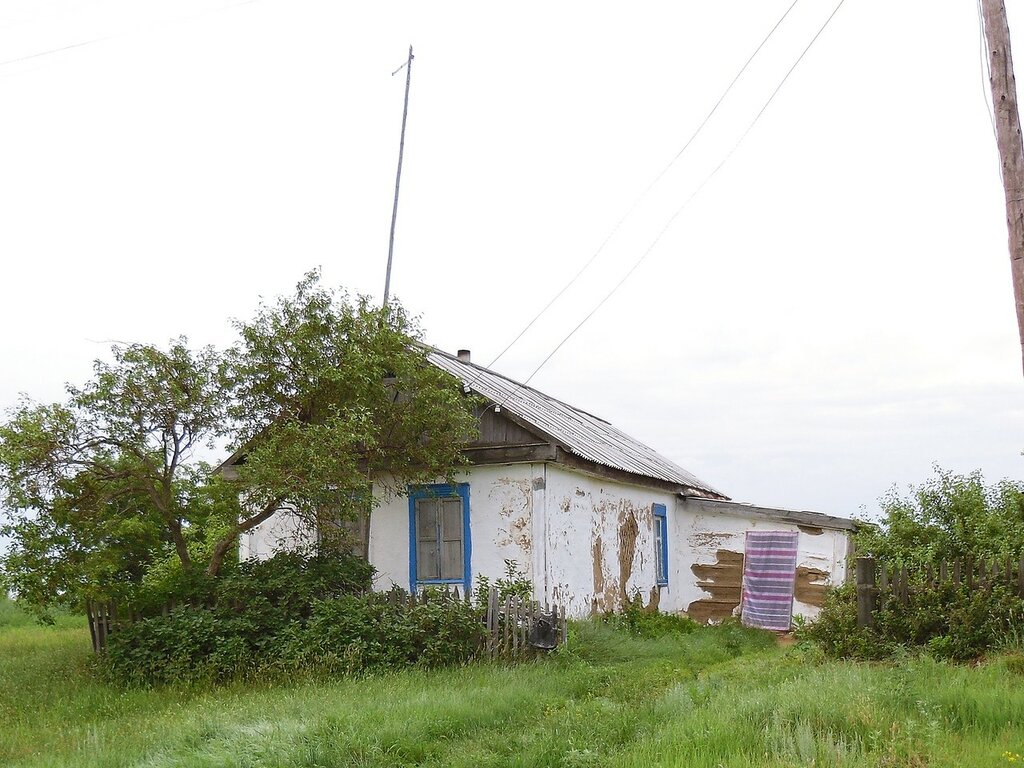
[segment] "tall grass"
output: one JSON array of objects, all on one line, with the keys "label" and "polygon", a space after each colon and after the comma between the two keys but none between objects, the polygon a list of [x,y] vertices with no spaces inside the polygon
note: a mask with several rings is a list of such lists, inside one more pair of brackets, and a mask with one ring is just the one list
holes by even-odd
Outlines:
[{"label": "tall grass", "polygon": [[1004,751],[1024,752],[1024,677],[1001,660],[978,667],[955,667],[917,658],[886,666],[826,662],[803,649],[778,649],[772,636],[728,626],[643,639],[598,622],[574,625],[569,649],[543,661],[512,666],[485,663],[431,672],[413,670],[346,680],[301,679],[248,681],[206,690],[180,687],[124,688],[108,685],[93,665],[85,626],[5,626],[0,632],[0,766],[145,766],[149,768],[245,766],[537,766],[888,766],[1005,765]]}]

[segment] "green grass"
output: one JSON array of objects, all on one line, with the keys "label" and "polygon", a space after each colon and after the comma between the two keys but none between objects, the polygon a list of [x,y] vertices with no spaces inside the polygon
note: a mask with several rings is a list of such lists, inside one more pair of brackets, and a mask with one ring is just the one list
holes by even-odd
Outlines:
[{"label": "green grass", "polygon": [[683,635],[640,640],[598,623],[575,626],[570,651],[541,662],[509,667],[490,663],[432,672],[414,670],[350,680],[260,680],[204,690],[180,688],[126,689],[106,684],[94,666],[83,621],[63,616],[54,628],[6,619],[12,608],[0,601],[0,766],[239,766],[578,766],[908,766],[1010,765],[1002,752],[1024,752],[1024,676],[1010,656],[977,666],[954,667],[916,658],[892,666],[825,662],[806,649],[776,649],[773,638],[732,627],[702,629]]}]

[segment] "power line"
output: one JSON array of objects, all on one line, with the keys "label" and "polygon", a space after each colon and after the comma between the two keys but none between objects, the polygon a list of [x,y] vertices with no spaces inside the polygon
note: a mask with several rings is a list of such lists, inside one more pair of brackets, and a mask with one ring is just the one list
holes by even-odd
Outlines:
[{"label": "power line", "polygon": [[[59,47],[45,50],[11,59],[0,61],[0,67],[14,64],[98,43],[127,36],[126,33],[118,35],[109,35],[93,38]],[[204,11],[194,14],[168,20],[159,21],[139,28],[134,31],[141,29],[147,29],[160,23],[185,21],[203,17],[215,13],[253,3],[258,0],[241,0],[222,7]]]},{"label": "power line", "polygon": [[623,216],[619,219],[594,253],[583,265],[580,269],[526,325],[512,340],[486,367],[491,367],[507,353],[551,307],[582,275],[592,264],[603,251],[610,241],[649,193],[668,172],[686,151],[701,132],[751,63],[787,17],[799,0],[793,1],[741,67],[708,113],[679,151],[636,198]]},{"label": "power line", "polygon": [[[725,164],[755,126],[791,75],[832,20],[846,0],[840,1],[804,49],[766,101],[760,110],[726,156],[702,182],[684,203],[678,208],[648,247],[622,278],[556,346],[523,382],[520,386],[526,386],[555,354],[562,348],[619,289],[645,260],[681,213]],[[504,405],[515,393],[514,390],[497,407]]]}]

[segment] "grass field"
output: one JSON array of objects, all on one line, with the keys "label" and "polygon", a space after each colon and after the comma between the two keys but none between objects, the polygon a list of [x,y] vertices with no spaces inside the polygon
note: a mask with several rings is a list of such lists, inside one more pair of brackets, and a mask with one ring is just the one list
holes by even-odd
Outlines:
[{"label": "grass field", "polygon": [[54,627],[40,627],[0,600],[0,766],[401,766],[760,766],[1008,766],[1024,751],[1024,678],[1007,656],[974,666],[950,666],[919,658],[888,666],[825,662],[805,648],[777,648],[772,638],[727,627],[650,640],[636,639],[589,621],[574,628],[571,651],[545,661],[512,667],[486,664],[436,672],[408,671],[356,680],[257,681],[201,691],[182,689],[123,689],[105,683],[93,667],[87,631],[80,619],[62,616]]}]

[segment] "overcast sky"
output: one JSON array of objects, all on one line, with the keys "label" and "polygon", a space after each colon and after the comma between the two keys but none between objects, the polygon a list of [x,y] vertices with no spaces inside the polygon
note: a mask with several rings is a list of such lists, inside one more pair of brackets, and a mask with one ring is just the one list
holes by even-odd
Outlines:
[{"label": "overcast sky", "polygon": [[[183,333],[198,344],[231,342],[229,318],[250,316],[259,299],[290,291],[306,270],[320,265],[328,283],[382,296],[405,74],[391,75],[415,46],[392,292],[422,319],[428,341],[450,351],[470,347],[475,362],[488,364],[597,250],[615,224],[673,158],[792,0],[741,0],[731,3],[344,3],[291,0],[218,1],[6,0],[0,6],[0,322],[3,350],[0,405],[10,406],[21,391],[43,401],[61,397],[63,381],[82,382],[112,340],[162,342]],[[735,143],[835,7],[835,0],[800,0],[696,141],[642,201],[586,273],[494,368],[522,380],[533,370],[649,248],[669,219],[699,190],[626,283],[536,375],[534,386],[615,423],[735,499],[847,515],[870,514],[887,488],[925,481],[934,463],[963,473],[980,467],[988,479],[1024,478],[1024,389],[1011,290],[1004,206],[981,66],[976,6],[964,0],[847,0],[736,151]],[[1011,31],[1024,23],[1011,9]]]}]

